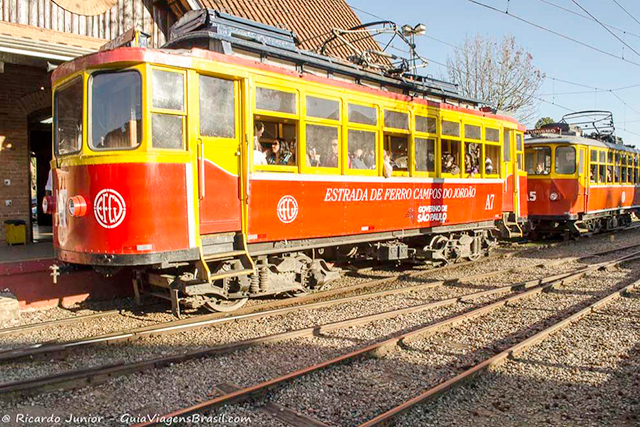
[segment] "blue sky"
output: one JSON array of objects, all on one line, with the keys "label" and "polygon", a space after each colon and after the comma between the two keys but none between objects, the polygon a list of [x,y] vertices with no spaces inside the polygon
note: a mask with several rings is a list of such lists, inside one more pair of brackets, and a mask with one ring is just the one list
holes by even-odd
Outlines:
[{"label": "blue sky", "polygon": [[[471,36],[478,34],[499,38],[507,34],[515,36],[518,43],[533,54],[535,64],[548,76],[540,91],[541,98],[573,110],[601,109],[613,111],[618,135],[625,139],[625,143],[640,146],[640,86],[612,93],[607,90],[640,84],[640,56],[624,46],[624,57],[637,65],[603,54],[526,24],[501,13],[489,10],[465,0],[434,1],[382,0],[347,0],[364,23],[377,19],[355,8],[395,21],[398,25],[424,23],[427,27],[427,35],[460,46],[467,34]],[[477,0],[503,11],[508,7],[510,13],[521,17],[619,57],[623,54],[623,44],[596,22],[580,17],[547,4],[552,3],[585,15],[572,0]],[[576,0],[600,22],[614,26],[626,32],[611,30],[640,54],[640,24],[622,10],[614,0]],[[428,37],[420,37],[417,41],[419,54],[443,64],[453,52],[453,48]],[[558,106],[539,102],[539,116],[551,116],[557,120],[568,111]],[[616,0],[629,12],[640,21],[640,2],[636,0]],[[432,62],[423,72],[437,77],[444,75],[445,69]],[[569,81],[604,90],[599,93],[592,89],[563,83],[556,79]],[[585,92],[589,93],[562,95],[568,92]]]}]

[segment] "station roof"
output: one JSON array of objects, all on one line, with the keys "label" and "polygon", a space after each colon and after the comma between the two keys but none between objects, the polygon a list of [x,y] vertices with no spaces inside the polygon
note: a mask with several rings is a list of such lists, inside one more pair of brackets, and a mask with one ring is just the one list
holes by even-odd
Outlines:
[{"label": "station roof", "polygon": [[[298,0],[257,0],[253,1],[239,0],[198,0],[204,8],[214,9],[237,16],[292,31],[296,34],[302,43],[300,47],[305,50],[314,50],[322,45],[324,40],[329,37],[333,28],[349,29],[362,24],[360,20],[344,0],[326,0],[320,1]],[[380,48],[375,40],[370,36],[353,43],[362,50],[379,50]],[[345,46],[338,46],[332,45],[331,52],[342,59],[347,59],[353,52]]]}]

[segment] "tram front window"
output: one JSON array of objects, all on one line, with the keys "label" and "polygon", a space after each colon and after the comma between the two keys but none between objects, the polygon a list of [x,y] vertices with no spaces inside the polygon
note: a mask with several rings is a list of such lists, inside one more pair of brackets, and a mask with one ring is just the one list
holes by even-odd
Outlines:
[{"label": "tram front window", "polygon": [[54,112],[55,120],[54,131],[55,129],[55,141],[56,153],[60,155],[70,154],[80,151],[82,144],[82,123],[83,101],[83,82],[81,78],[77,78],[70,84],[60,89],[55,92]]},{"label": "tram front window", "polygon": [[130,149],[138,147],[142,139],[142,128],[141,77],[139,73],[135,71],[99,73],[93,76],[91,80],[90,113],[90,127],[91,133],[89,139],[90,148],[97,150]]},{"label": "tram front window", "polygon": [[567,175],[574,174],[576,170],[576,151],[574,147],[557,147],[555,154],[555,172],[559,174],[563,174]]},{"label": "tram front window", "polygon": [[551,171],[551,151],[550,147],[532,147],[526,149],[525,162],[527,173],[533,175],[548,175]]}]

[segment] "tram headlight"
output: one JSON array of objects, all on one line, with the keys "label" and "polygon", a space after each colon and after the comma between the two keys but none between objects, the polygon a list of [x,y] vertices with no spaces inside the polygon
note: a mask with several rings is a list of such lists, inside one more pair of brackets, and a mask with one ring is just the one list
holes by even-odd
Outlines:
[{"label": "tram headlight", "polygon": [[54,214],[55,208],[55,198],[51,196],[45,196],[42,200],[42,210],[45,214],[50,215]]},{"label": "tram headlight", "polygon": [[557,201],[559,199],[559,195],[557,193],[553,192],[551,193],[550,194],[550,200],[553,201]]},{"label": "tram headlight", "polygon": [[85,199],[81,196],[74,196],[69,199],[68,204],[68,210],[69,214],[73,217],[82,217],[86,215],[87,209],[87,205]]}]

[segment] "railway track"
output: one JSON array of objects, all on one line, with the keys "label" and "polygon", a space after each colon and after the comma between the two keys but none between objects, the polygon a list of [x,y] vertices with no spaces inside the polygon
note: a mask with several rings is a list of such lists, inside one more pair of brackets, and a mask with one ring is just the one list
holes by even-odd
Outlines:
[{"label": "railway track", "polygon": [[[102,312],[69,317],[47,321],[27,324],[0,329],[0,337],[4,337],[23,333],[27,333],[65,325],[68,326],[98,319],[124,315],[125,310],[121,309],[115,309]],[[427,274],[436,270],[440,272],[452,269],[459,269],[476,264],[482,260],[474,260],[448,264],[444,266],[440,266],[427,269],[417,269],[414,267],[399,269],[398,274],[406,274],[410,277],[414,277],[421,274]],[[567,245],[572,242],[560,241],[562,242],[545,243],[543,242],[534,247],[530,248],[515,250],[509,250],[496,256],[492,256],[492,259],[510,258],[517,254],[524,254],[550,248],[555,248]],[[348,266],[346,271],[349,276],[357,276],[363,273],[372,271],[378,268],[396,267],[392,264],[383,265],[377,264],[362,267]],[[601,233],[593,237],[600,238],[612,234],[616,234],[623,231],[631,231],[636,229],[640,229],[640,224],[623,229],[610,231],[605,233]],[[136,310],[142,310],[161,305],[156,303],[137,307]],[[208,318],[212,316],[223,316],[228,314],[218,313],[220,314],[204,315]],[[368,283],[372,286],[378,286],[375,280]],[[379,285],[383,285],[387,279],[380,279]],[[268,303],[264,303],[266,310],[271,307]],[[234,314],[239,314],[244,313],[244,311],[239,311]],[[0,350],[1,354],[7,350]],[[277,301],[274,305],[279,305]],[[189,318],[196,317],[191,315]],[[396,278],[389,278],[392,280]]]},{"label": "railway track", "polygon": [[[171,356],[156,358],[130,363],[120,363],[100,366],[88,369],[40,377],[22,381],[0,384],[0,394],[32,394],[54,390],[75,388],[91,384],[97,384],[118,376],[164,367],[194,359],[217,355],[227,354],[234,351],[243,350],[253,346],[296,338],[309,337],[338,329],[370,323],[376,321],[462,303],[468,303],[481,298],[496,297],[509,292],[517,292],[568,280],[574,280],[609,263],[610,262],[584,266],[572,272],[556,274],[548,277],[495,288],[388,311],[300,329],[207,348]],[[369,294],[310,304],[304,308],[318,308],[372,297]],[[446,282],[435,282],[412,287],[388,290],[379,292],[373,295],[389,295],[405,292],[409,289],[421,289],[443,285]],[[293,307],[270,312],[247,315],[243,318],[259,317],[291,311]],[[635,252],[615,260],[619,262],[640,258],[640,252]],[[24,354],[0,355],[5,360],[14,360],[27,356]],[[495,275],[497,271],[475,275],[479,278]],[[51,349],[42,349],[46,355],[51,353]],[[34,349],[28,352],[31,356],[36,353]],[[563,259],[553,263],[562,263],[567,262]],[[604,251],[604,255],[616,251]],[[156,329],[153,333],[163,333]],[[219,319],[220,323],[227,319]],[[471,280],[471,275],[465,279]],[[239,316],[233,316],[236,320]]]},{"label": "railway track", "polygon": [[[29,358],[61,358],[66,353],[100,344],[111,344],[148,338],[170,334],[242,320],[255,319],[281,315],[299,310],[311,310],[349,302],[438,287],[451,283],[465,282],[562,264],[583,261],[593,258],[640,247],[640,243],[619,248],[599,252],[579,257],[566,257],[538,264],[492,271],[471,275],[462,274],[452,279],[434,281],[426,283],[383,290],[326,300],[325,299],[366,289],[373,289],[387,285],[401,278],[413,278],[430,273],[433,270],[420,270],[403,273],[399,276],[386,277],[331,290],[285,300],[278,300],[241,309],[231,315],[224,313],[217,313],[152,325],[120,332],[106,334],[63,343],[38,343],[18,348],[8,349],[0,351],[0,362],[13,362]],[[456,266],[464,267],[467,263],[462,263]]]},{"label": "railway track", "polygon": [[[522,283],[500,291],[511,291],[513,294],[462,313],[431,324],[407,331],[398,332],[387,338],[364,345],[360,348],[327,360],[245,388],[232,389],[227,393],[215,398],[169,413],[150,422],[138,424],[138,426],[156,425],[163,419],[179,423],[191,414],[211,411],[224,405],[235,404],[251,399],[264,397],[266,392],[280,387],[310,374],[372,356],[381,357],[400,346],[406,346],[413,342],[450,329],[465,322],[481,318],[509,304],[538,295],[557,286],[574,282],[593,272],[640,259],[640,253],[636,252],[631,254],[611,260],[583,267],[574,271],[552,276],[539,280]],[[610,291],[607,296],[585,306],[538,332],[527,337],[432,388],[428,389],[411,399],[402,403],[366,422],[362,426],[382,425],[391,421],[398,415],[419,404],[434,398],[489,368],[505,361],[564,327],[639,285],[639,280],[629,285]],[[440,301],[390,313],[383,313],[322,326],[288,333],[287,338],[318,332],[325,332],[397,315],[413,310],[418,311],[449,303],[451,301]],[[499,288],[467,295],[464,299],[473,299],[499,292]],[[268,342],[274,337],[265,337],[263,342]],[[283,334],[277,339],[286,339]],[[245,345],[250,343],[238,343],[235,345]]]}]

